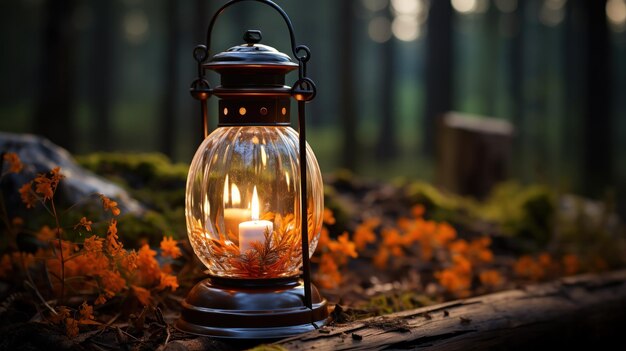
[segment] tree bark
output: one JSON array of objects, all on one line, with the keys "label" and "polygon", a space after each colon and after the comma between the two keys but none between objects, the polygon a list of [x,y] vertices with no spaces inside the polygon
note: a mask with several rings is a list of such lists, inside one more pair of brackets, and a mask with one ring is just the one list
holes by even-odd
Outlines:
[{"label": "tree bark", "polygon": [[90,97],[94,119],[91,130],[92,139],[98,151],[111,151],[113,147],[112,135],[113,137],[111,112],[113,80],[114,70],[114,61],[113,28],[116,28],[110,24],[115,23],[113,10],[114,2],[108,1],[93,1],[94,19],[94,31],[89,66],[90,72],[98,72],[91,80],[89,84],[91,95]]},{"label": "tree bark", "polygon": [[586,70],[587,80],[587,105],[583,123],[585,147],[583,151],[584,155],[583,170],[583,183],[587,194],[591,196],[599,196],[613,180],[613,164],[611,96],[611,60],[609,35],[605,10],[607,0],[583,1],[584,11],[587,16],[588,31],[586,56],[587,60]]},{"label": "tree bark", "polygon": [[350,170],[356,170],[358,152],[354,152],[359,149],[356,136],[357,122],[357,116],[355,106],[355,89],[354,82],[355,82],[353,69],[354,65],[354,48],[352,47],[353,39],[353,8],[354,0],[343,0],[338,3],[340,13],[337,25],[340,32],[340,38],[336,41],[338,46],[337,52],[340,56],[340,106],[342,126],[342,166]]},{"label": "tree bark", "polygon": [[433,158],[435,147],[435,135],[437,120],[441,115],[451,109],[453,92],[452,79],[452,59],[453,55],[452,34],[453,10],[450,1],[431,1],[430,6],[430,11],[427,24],[425,72],[426,80],[425,108],[423,129],[419,132],[423,132],[424,138],[423,151],[425,156]]},{"label": "tree bark", "polygon": [[160,139],[162,152],[171,158],[174,157],[176,141],[176,112],[177,94],[171,92],[178,91],[178,51],[179,23],[179,2],[176,0],[167,0],[166,4],[167,18],[167,36],[165,58],[165,92],[163,98],[163,104],[160,127],[161,129],[161,135]]},{"label": "tree bark", "polygon": [[276,344],[291,350],[359,350],[414,349],[426,347],[430,350],[481,350],[485,349],[526,350],[534,348],[577,349],[598,349],[612,345],[610,349],[620,349],[626,345],[626,341],[622,336],[626,318],[626,269],[599,275],[585,275],[563,278],[553,282],[456,301],[330,327],[324,327],[321,331],[315,331],[280,341]]},{"label": "tree bark", "polygon": [[[395,131],[395,124],[397,116],[397,110],[394,103],[395,97],[395,93],[396,79],[394,65],[396,40],[393,36],[381,46],[381,58],[382,74],[380,78],[381,93],[382,97],[380,124],[378,128],[379,133],[377,143],[376,155],[378,160],[382,162],[387,161],[394,157],[397,153],[397,137]],[[391,16],[390,9],[387,9],[387,15],[391,23]]]},{"label": "tree bark", "polygon": [[74,106],[74,95],[75,57],[74,53],[75,39],[75,32],[72,19],[76,4],[74,0],[61,1],[49,0],[45,2],[44,10],[43,43],[42,58],[39,75],[39,99],[36,104],[34,115],[34,122],[33,131],[48,138],[55,143],[71,151],[75,148],[75,134],[73,122]]}]

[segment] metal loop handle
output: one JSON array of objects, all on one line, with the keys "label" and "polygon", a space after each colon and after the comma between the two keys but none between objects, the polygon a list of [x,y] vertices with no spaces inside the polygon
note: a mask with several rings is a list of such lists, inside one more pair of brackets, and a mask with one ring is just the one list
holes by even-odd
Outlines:
[{"label": "metal loop handle", "polygon": [[253,1],[263,3],[275,9],[283,18],[289,30],[292,51],[296,59],[301,62],[307,62],[310,58],[310,51],[306,48],[304,56],[299,56],[298,52],[302,50],[302,46],[297,46],[296,43],[293,26],[290,19],[284,10],[274,2],[269,0],[231,0],[219,9],[212,18],[207,33],[206,42],[207,58],[211,48],[211,35],[217,18],[229,7],[237,3],[245,1]]}]

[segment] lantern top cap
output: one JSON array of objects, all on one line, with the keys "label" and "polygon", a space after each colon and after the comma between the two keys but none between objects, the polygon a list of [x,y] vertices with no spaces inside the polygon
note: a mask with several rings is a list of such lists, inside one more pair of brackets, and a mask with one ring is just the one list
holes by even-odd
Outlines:
[{"label": "lantern top cap", "polygon": [[216,71],[227,69],[251,68],[258,69],[269,69],[275,71],[281,71],[286,73],[297,68],[298,64],[294,63],[288,55],[281,52],[270,46],[259,44],[262,39],[262,35],[260,31],[256,30],[247,30],[242,39],[247,43],[232,47],[225,51],[214,55],[208,62],[204,64],[205,67]]}]

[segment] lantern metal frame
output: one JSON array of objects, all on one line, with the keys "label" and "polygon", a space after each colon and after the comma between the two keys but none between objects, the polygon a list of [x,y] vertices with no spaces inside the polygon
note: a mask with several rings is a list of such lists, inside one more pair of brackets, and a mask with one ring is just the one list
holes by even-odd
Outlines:
[{"label": "lantern metal frame", "polygon": [[[235,338],[274,339],[299,333],[318,328],[328,316],[326,302],[312,285],[311,280],[309,248],[307,188],[306,133],[306,103],[314,99],[316,95],[316,86],[312,79],[307,76],[307,64],[312,54],[306,45],[297,45],[292,22],[285,11],[275,3],[269,0],[231,0],[219,8],[211,19],[206,36],[206,45],[197,45],[192,52],[197,65],[197,78],[191,83],[190,90],[191,95],[200,102],[201,124],[203,140],[209,135],[207,99],[219,92],[212,88],[205,76],[210,55],[213,29],[218,18],[226,9],[238,3],[254,1],[271,7],[282,17],[289,31],[291,49],[298,64],[298,79],[286,94],[293,98],[297,101],[299,142],[300,194],[302,258],[302,282],[291,279],[242,279],[235,283],[231,280],[212,276],[194,287],[190,295],[195,294],[194,298],[201,306],[207,298],[219,299],[222,291],[228,291],[230,295],[226,300],[239,296],[249,300],[249,305],[254,305],[256,300],[263,301],[271,298],[272,294],[290,294],[290,298],[303,294],[303,305],[309,313],[286,309],[277,316],[270,316],[269,324],[265,323],[272,312],[264,311],[257,313],[244,312],[247,324],[258,324],[261,328],[243,329],[237,324],[241,319],[230,319],[231,313],[217,310],[197,309],[193,310],[183,308],[183,314],[177,323],[177,328],[190,333],[216,336],[222,338]],[[255,36],[257,31],[248,31],[244,39],[251,44],[260,41],[260,31],[257,40]],[[225,317],[220,322],[212,322],[205,325],[198,325],[198,320]],[[246,94],[272,94],[272,88],[264,88],[262,92],[247,91]],[[283,90],[274,90],[274,94],[285,94]],[[275,125],[289,125],[289,122]]]}]

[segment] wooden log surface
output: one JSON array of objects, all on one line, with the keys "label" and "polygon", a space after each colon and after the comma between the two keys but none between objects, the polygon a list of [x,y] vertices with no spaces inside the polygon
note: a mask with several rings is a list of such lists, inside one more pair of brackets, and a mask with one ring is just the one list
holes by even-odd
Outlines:
[{"label": "wooden log surface", "polygon": [[335,326],[324,327],[320,330],[279,341],[277,344],[290,350],[386,350],[409,349],[446,350],[519,350],[574,347],[574,349],[601,349],[613,343],[618,343],[610,350],[626,350],[626,269],[602,274],[593,274],[568,277],[552,282],[441,304]]}]

